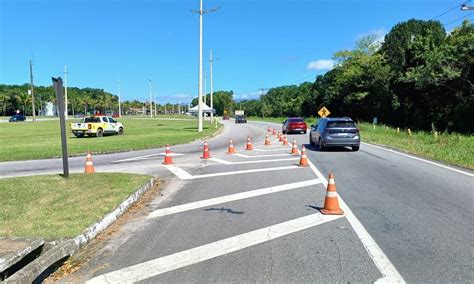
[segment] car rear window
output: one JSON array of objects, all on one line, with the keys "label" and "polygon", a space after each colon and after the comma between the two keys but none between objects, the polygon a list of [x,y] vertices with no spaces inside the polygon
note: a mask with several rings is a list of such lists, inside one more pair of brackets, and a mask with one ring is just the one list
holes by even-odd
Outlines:
[{"label": "car rear window", "polygon": [[304,122],[304,120],[300,118],[291,118],[293,119],[288,119],[288,122]]},{"label": "car rear window", "polygon": [[100,122],[100,118],[96,117],[88,117],[84,119],[84,122],[87,123],[96,123]]},{"label": "car rear window", "polygon": [[327,128],[342,128],[355,127],[355,123],[351,121],[331,121],[327,123]]}]

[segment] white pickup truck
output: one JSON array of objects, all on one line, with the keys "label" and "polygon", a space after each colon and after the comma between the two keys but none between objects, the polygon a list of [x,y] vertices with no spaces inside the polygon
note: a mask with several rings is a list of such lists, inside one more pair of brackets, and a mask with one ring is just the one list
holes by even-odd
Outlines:
[{"label": "white pickup truck", "polygon": [[79,138],[84,137],[84,135],[92,136],[101,137],[105,134],[112,134],[123,135],[124,131],[124,127],[123,124],[115,120],[111,117],[107,116],[88,116],[83,118],[81,122],[77,123],[70,123],[71,130],[75,136]]}]

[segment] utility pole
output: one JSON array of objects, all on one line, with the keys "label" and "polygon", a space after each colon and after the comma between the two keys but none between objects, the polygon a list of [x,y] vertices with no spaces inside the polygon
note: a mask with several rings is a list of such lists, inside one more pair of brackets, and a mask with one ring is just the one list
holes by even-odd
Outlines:
[{"label": "utility pole", "polygon": [[118,80],[115,82],[117,83],[118,93],[118,116],[120,117],[122,116],[121,107],[121,94],[120,83],[122,83]]},{"label": "utility pole", "polygon": [[64,65],[64,93],[65,111],[65,120],[68,120],[68,104],[67,87],[67,67],[68,66]]},{"label": "utility pole", "polygon": [[152,109],[153,109],[152,102],[152,82],[151,78],[148,78],[149,82],[149,87],[150,91],[149,89],[150,95],[150,118],[153,118],[153,114]]},{"label": "utility pole", "polygon": [[[32,66],[32,60],[29,61],[30,75],[30,88],[32,99],[32,108],[33,122],[37,121],[36,120],[35,104],[34,93],[33,75]],[[25,115],[26,117],[26,112]]]},{"label": "utility pole", "polygon": [[219,60],[217,59],[213,59],[213,56],[212,49],[210,49],[210,60],[209,58],[210,66],[210,102],[211,114],[211,118],[210,122],[212,125],[213,121],[213,111],[212,113],[213,107],[213,62]]},{"label": "utility pole", "polygon": [[154,97],[154,107],[155,105],[154,110],[155,116],[157,116],[157,108],[156,110],[157,104],[157,97],[156,95],[157,89],[153,89]]},{"label": "utility pole", "polygon": [[219,7],[208,10],[203,10],[203,0],[200,0],[200,7],[199,11],[192,11],[199,13],[200,17],[199,16],[200,22],[199,29],[200,31],[199,36],[200,34],[199,47],[199,60],[198,91],[198,132],[202,132],[203,130],[203,124],[202,107],[203,109],[202,102],[202,40],[203,42],[202,36],[202,32],[203,14],[212,12],[216,11],[220,8]]}]

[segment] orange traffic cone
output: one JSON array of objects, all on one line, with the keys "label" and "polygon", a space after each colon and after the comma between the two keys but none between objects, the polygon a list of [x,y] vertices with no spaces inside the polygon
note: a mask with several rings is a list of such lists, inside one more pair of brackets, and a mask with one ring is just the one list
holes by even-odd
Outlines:
[{"label": "orange traffic cone", "polygon": [[306,167],[308,166],[308,162],[305,149],[304,145],[302,145],[301,154],[301,156],[299,166],[302,167]]},{"label": "orange traffic cone", "polygon": [[230,138],[229,143],[227,154],[234,154],[235,152],[235,147],[234,149],[232,138],[231,140]]},{"label": "orange traffic cone", "polygon": [[247,140],[246,150],[253,150],[253,146],[251,142],[250,137],[248,137]]},{"label": "orange traffic cone", "polygon": [[345,213],[340,209],[338,201],[338,196],[336,192],[336,186],[334,180],[334,175],[331,173],[329,173],[329,177],[328,182],[327,191],[324,204],[324,208],[320,210],[322,214],[331,215],[342,215]]},{"label": "orange traffic cone", "polygon": [[267,133],[271,133],[272,132],[271,127],[268,127],[267,129]]},{"label": "orange traffic cone", "polygon": [[269,140],[269,136],[267,133],[265,140],[265,144],[263,145],[269,146],[267,145],[271,145],[270,138]]},{"label": "orange traffic cone", "polygon": [[277,132],[275,128],[273,130],[273,135],[276,136],[277,134]]},{"label": "orange traffic cone", "polygon": [[283,139],[284,137],[282,133],[283,132],[279,132],[278,135],[278,140],[279,142],[283,142],[285,140]]},{"label": "orange traffic cone", "polygon": [[166,165],[173,164],[171,153],[170,147],[168,143],[166,146],[164,162],[162,163]]},{"label": "orange traffic cone", "polygon": [[203,156],[200,158],[205,159],[209,159],[210,157],[208,145],[206,140],[204,143]]},{"label": "orange traffic cone", "polygon": [[283,135],[284,139],[283,137],[283,144],[281,145],[288,145],[288,140],[286,135]]},{"label": "orange traffic cone", "polygon": [[85,172],[86,173],[95,173],[95,169],[93,165],[92,156],[90,152],[88,152],[86,157]]},{"label": "orange traffic cone", "polygon": [[298,155],[299,154],[297,146],[296,141],[294,138],[293,141],[292,148],[290,154],[294,155]]}]

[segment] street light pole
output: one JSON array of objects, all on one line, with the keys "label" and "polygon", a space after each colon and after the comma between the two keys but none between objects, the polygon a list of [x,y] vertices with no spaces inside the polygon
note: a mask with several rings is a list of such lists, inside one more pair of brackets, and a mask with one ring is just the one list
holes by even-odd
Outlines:
[{"label": "street light pole", "polygon": [[200,38],[199,41],[199,59],[198,92],[198,132],[202,132],[203,130],[203,118],[202,111],[203,107],[202,102],[202,51],[202,28],[203,14],[213,12],[218,10],[220,8],[216,8],[208,10],[203,10],[203,0],[200,0],[200,10],[198,11],[192,11],[194,12],[198,12],[200,16],[199,33]]},{"label": "street light pole", "polygon": [[149,87],[150,91],[149,89],[150,95],[150,118],[153,118],[153,114],[152,109],[153,109],[152,102],[152,82],[151,78],[148,78],[149,82]]},{"label": "street light pole", "polygon": [[121,96],[120,81],[116,81],[118,88],[118,116],[120,117],[122,116],[121,107]]},{"label": "street light pole", "polygon": [[219,60],[217,59],[213,59],[213,57],[212,48],[210,51],[210,60],[209,58],[210,64],[210,89],[211,87],[210,94],[210,99],[211,117],[211,121],[209,122],[213,123],[213,111],[212,113],[213,105],[213,62]]}]

